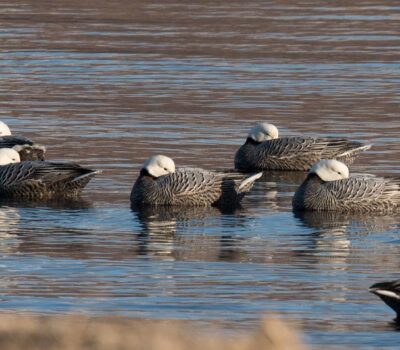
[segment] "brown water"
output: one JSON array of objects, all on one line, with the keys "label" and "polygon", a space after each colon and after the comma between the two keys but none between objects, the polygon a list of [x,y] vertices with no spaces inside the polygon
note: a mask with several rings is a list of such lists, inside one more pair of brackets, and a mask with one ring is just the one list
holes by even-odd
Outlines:
[{"label": "brown water", "polygon": [[228,216],[214,209],[133,213],[129,208],[129,192],[143,161],[152,154],[163,153],[173,157],[179,166],[199,166],[207,168],[232,168],[234,153],[255,121],[271,121],[278,126],[282,135],[318,135],[341,136],[375,144],[373,149],[359,158],[352,171],[394,175],[400,173],[400,117],[400,4],[396,1],[359,1],[355,2],[291,1],[167,1],[38,1],[2,1],[0,7],[0,116],[16,134],[27,136],[48,146],[48,159],[72,160],[104,171],[86,187],[85,202],[67,206],[34,208],[26,204],[0,207],[1,222],[0,263],[3,268],[0,290],[2,310],[54,313],[78,311],[86,313],[193,319],[209,322],[216,319],[242,330],[251,328],[262,314],[276,313],[302,327],[308,342],[318,348],[329,345],[350,346],[357,348],[398,348],[396,327],[389,322],[395,314],[366,289],[379,280],[399,278],[399,217],[372,217],[333,215],[296,216],[291,212],[290,198],[304,174],[266,174],[245,199],[242,210]]}]

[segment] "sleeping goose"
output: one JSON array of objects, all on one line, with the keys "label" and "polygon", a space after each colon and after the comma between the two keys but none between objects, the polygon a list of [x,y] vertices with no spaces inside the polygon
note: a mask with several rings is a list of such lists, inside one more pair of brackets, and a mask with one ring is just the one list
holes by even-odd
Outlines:
[{"label": "sleeping goose", "polygon": [[97,171],[85,168],[73,163],[61,163],[38,161],[26,161],[20,162],[19,153],[13,149],[3,147],[0,151],[0,199],[12,198],[17,199],[38,199],[69,198],[78,197],[83,189],[92,177],[100,171]]},{"label": "sleeping goose", "polygon": [[310,210],[323,211],[327,210],[347,212],[378,212],[393,213],[400,210],[400,177],[381,177],[370,175],[359,175],[349,177],[349,171],[347,166],[343,162],[331,159],[329,160],[322,160],[317,163],[311,168],[307,177],[303,183],[297,190],[293,198],[293,206],[294,210]]},{"label": "sleeping goose", "polygon": [[246,142],[240,147],[235,156],[235,168],[241,171],[272,170],[289,170],[306,171],[316,162],[321,159],[328,159],[333,158],[344,161],[348,164],[351,164],[355,155],[363,151],[367,150],[372,146],[341,138],[326,137],[322,138],[304,137],[289,137],[279,138],[278,130],[274,125],[267,123],[257,123],[249,132]]},{"label": "sleeping goose", "polygon": [[13,148],[19,153],[21,161],[30,160],[44,160],[44,154],[46,150],[44,146],[37,144],[25,137],[19,136],[13,136],[8,126],[4,122],[0,121],[0,148]]},{"label": "sleeping goose", "polygon": [[133,205],[137,206],[144,205],[211,206],[235,206],[251,188],[255,180],[261,177],[262,173],[260,173],[247,177],[241,174],[234,174],[214,172],[205,170],[198,168],[186,168],[176,169],[174,161],[170,158],[162,155],[156,155],[146,160],[138,178],[133,186],[130,198]]},{"label": "sleeping goose", "polygon": [[384,302],[396,312],[397,316],[397,320],[400,320],[400,280],[395,280],[393,281],[376,283],[369,288],[369,291],[374,294],[381,298]]}]

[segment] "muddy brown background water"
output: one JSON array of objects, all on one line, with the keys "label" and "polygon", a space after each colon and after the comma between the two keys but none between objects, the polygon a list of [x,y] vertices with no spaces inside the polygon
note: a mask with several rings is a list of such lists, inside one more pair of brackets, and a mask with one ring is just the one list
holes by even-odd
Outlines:
[{"label": "muddy brown background water", "polygon": [[303,174],[266,174],[245,199],[241,212],[226,216],[213,209],[182,212],[132,213],[129,208],[129,191],[144,159],[157,152],[172,156],[178,165],[192,165],[210,168],[231,168],[235,151],[255,121],[275,122],[282,134],[343,136],[374,144],[373,149],[359,158],[352,171],[399,175],[400,9],[397,1],[360,1],[353,3],[345,1],[145,1],[0,1],[0,116],[16,134],[22,134],[48,146],[49,159],[72,160],[104,171],[87,187],[85,202],[69,207],[2,206],[1,249],[4,281],[0,287],[3,309],[15,311],[113,313],[140,316],[209,320],[217,319],[243,330],[252,326],[262,313],[276,312],[302,326],[311,345],[334,344],[358,347],[396,347],[391,311],[366,291],[369,285],[380,279],[399,278],[398,217],[352,217],[344,216],[294,217],[290,207],[291,196]]}]

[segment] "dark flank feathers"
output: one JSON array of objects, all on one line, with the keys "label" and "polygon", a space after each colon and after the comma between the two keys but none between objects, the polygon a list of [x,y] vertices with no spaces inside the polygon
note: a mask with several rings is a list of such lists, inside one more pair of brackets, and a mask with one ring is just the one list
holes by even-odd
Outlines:
[{"label": "dark flank feathers", "polygon": [[23,161],[25,162],[16,163],[0,166],[0,198],[31,199],[71,198],[79,196],[83,189],[93,176],[99,172],[94,170],[84,168],[77,164],[73,163],[59,163],[36,161]]},{"label": "dark flank feathers", "polygon": [[369,291],[374,294],[381,298],[386,304],[396,312],[398,321],[400,318],[400,280],[392,280],[394,281],[376,283],[369,288]]}]

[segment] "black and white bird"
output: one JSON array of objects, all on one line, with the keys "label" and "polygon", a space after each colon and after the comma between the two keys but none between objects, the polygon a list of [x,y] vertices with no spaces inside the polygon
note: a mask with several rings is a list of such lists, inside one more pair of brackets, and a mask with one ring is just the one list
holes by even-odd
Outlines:
[{"label": "black and white bird", "polygon": [[12,148],[18,152],[20,156],[21,161],[30,160],[45,160],[44,156],[46,149],[44,146],[40,145],[25,137],[21,136],[13,136],[8,126],[4,122],[0,121],[0,148]]},{"label": "black and white bird", "polygon": [[397,315],[397,319],[400,320],[400,280],[392,280],[394,281],[376,283],[369,288],[369,291],[374,294],[381,298],[387,305],[395,311]]},{"label": "black and white bird", "polygon": [[347,164],[351,164],[354,160],[354,156],[361,152],[369,149],[372,145],[367,145],[360,142],[350,141],[344,138],[324,137],[286,137],[280,138],[278,130],[273,124],[265,123],[257,123],[249,132],[245,143],[240,147],[235,156],[235,168],[242,171],[275,170],[308,171],[313,164],[322,159],[329,159],[333,158],[343,161]]},{"label": "black and white bird", "polygon": [[20,161],[19,153],[13,149],[3,147],[0,151],[0,199],[36,199],[71,198],[78,197],[86,185],[99,171],[84,168],[77,164],[73,163],[61,163],[42,161]]},{"label": "black and white bird", "polygon": [[210,171],[198,168],[184,168],[176,169],[174,161],[170,158],[162,155],[157,155],[146,160],[138,178],[135,183],[132,189],[130,198],[133,205],[166,205],[189,206],[232,206],[237,205],[244,196],[251,188],[256,180],[260,178],[263,173],[258,173],[251,176],[247,176],[237,173],[226,173]]},{"label": "black and white bird", "polygon": [[329,160],[322,160],[317,163],[311,168],[307,177],[296,191],[292,200],[294,210],[329,211],[354,212],[395,213],[400,211],[400,177],[380,177],[367,174],[350,176],[348,167],[344,163],[331,159]]}]

